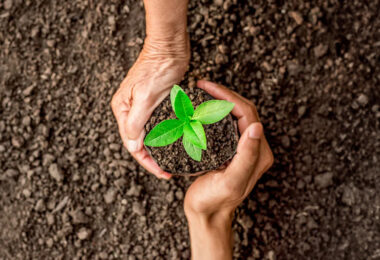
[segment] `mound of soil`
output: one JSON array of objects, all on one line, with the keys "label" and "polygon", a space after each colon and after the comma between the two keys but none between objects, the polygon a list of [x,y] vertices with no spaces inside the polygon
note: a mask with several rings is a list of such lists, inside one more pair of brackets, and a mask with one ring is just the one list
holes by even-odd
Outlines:
[{"label": "mound of soil", "polygon": [[[198,162],[190,158],[183,146],[182,141],[182,137],[171,145],[160,147],[146,147],[160,167],[167,172],[175,174],[194,174],[199,172],[213,170],[217,169],[234,156],[238,141],[237,120],[230,114],[222,120],[214,124],[204,125],[207,141],[207,150],[202,152],[202,160]],[[151,131],[156,125],[164,120],[176,118],[170,100],[169,94],[160,105],[155,110],[145,127],[147,133]],[[202,90],[197,88],[188,88],[184,90],[189,96],[195,109],[200,104],[206,101],[214,98]]]}]

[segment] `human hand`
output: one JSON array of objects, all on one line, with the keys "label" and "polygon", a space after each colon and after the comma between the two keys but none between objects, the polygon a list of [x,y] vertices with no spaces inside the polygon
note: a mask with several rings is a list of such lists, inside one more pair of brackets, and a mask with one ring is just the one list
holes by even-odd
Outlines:
[{"label": "human hand", "polygon": [[238,126],[241,136],[238,145],[236,154],[227,168],[210,172],[197,178],[192,184],[188,190],[185,197],[184,208],[189,224],[192,248],[193,259],[230,259],[232,254],[231,240],[231,225],[233,214],[236,208],[249,194],[260,177],[270,168],[273,163],[273,155],[263,133],[263,128],[259,120],[258,114],[254,104],[232,91],[220,85],[206,81],[199,81],[198,86],[216,98],[226,100],[236,104],[231,113],[238,118]]},{"label": "human hand", "polygon": [[152,173],[159,178],[169,179],[172,175],[163,171],[150,156],[143,145],[143,139],[145,135],[144,126],[154,110],[168,94],[173,84],[179,82],[187,70],[190,54],[188,37],[186,31],[181,34],[177,34],[175,39],[159,39],[148,35],[145,41],[144,46],[137,60],[130,70],[117,91],[112,98],[111,105],[114,115],[117,121],[120,135],[124,145],[135,159],[148,171]]}]

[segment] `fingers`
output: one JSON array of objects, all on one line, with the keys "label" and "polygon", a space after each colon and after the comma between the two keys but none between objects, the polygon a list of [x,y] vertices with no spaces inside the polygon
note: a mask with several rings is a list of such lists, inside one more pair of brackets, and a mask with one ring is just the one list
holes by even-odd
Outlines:
[{"label": "fingers", "polygon": [[124,145],[131,154],[145,169],[153,174],[158,178],[171,179],[171,174],[164,172],[150,156],[143,146],[143,139],[145,135],[145,131],[141,131],[139,138],[135,140],[129,140],[125,130],[125,122],[127,118],[125,115],[120,115],[117,120],[119,129],[119,132],[122,139]]},{"label": "fingers", "polygon": [[143,139],[145,135],[145,131],[143,129],[139,133],[138,137],[134,140],[129,139],[127,132],[127,124],[130,112],[129,106],[125,102],[121,100],[120,96],[115,96],[111,103],[112,109],[116,119],[118,125],[119,133],[121,137],[123,144],[131,154],[145,169],[153,174],[158,178],[171,179],[171,174],[164,172],[150,156],[143,146]]},{"label": "fingers", "polygon": [[227,168],[225,172],[225,177],[228,182],[237,187],[241,187],[245,190],[246,186],[250,179],[257,162],[260,152],[260,146],[261,140],[263,136],[263,127],[261,123],[252,123],[247,127],[239,141],[237,149],[237,153],[234,157],[230,164]]},{"label": "fingers", "polygon": [[145,149],[143,149],[137,152],[131,154],[136,160],[142,166],[148,171],[150,172],[158,178],[169,179],[173,176],[172,175],[162,170],[157,164],[151,157]]},{"label": "fingers", "polygon": [[211,82],[203,80],[199,80],[197,84],[198,87],[204,90],[214,97],[220,99],[226,100],[230,102],[235,103],[234,109],[232,111],[233,115],[238,118],[238,125],[240,133],[243,133],[250,124],[254,122],[259,122],[259,119],[257,111],[253,103],[236,93],[221,85]]},{"label": "fingers", "polygon": [[152,109],[153,104],[147,101],[141,101],[134,99],[130,110],[128,113],[128,119],[126,120],[126,124],[125,128],[127,136],[130,141],[131,151],[135,151],[138,150],[138,143],[133,144],[133,141],[138,139],[143,131],[144,131],[144,127],[146,123],[149,119],[151,115]]}]

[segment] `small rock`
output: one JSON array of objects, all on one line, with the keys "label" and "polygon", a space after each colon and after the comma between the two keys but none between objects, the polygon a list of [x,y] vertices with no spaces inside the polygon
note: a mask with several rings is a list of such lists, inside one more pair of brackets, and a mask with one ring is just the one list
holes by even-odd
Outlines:
[{"label": "small rock", "polygon": [[24,139],[20,136],[13,136],[11,140],[12,145],[17,148],[21,148],[21,147],[24,143]]},{"label": "small rock", "polygon": [[43,155],[42,165],[45,166],[49,165],[50,164],[54,161],[54,156],[48,153]]},{"label": "small rock", "polygon": [[310,218],[309,216],[308,220],[307,225],[306,223],[308,229],[310,230],[318,228],[318,225],[311,216]]},{"label": "small rock", "polygon": [[183,191],[178,189],[175,194],[176,198],[181,201],[184,197],[184,195]]},{"label": "small rock", "polygon": [[49,172],[50,176],[56,180],[57,182],[61,182],[62,181],[64,177],[62,171],[56,163],[54,163],[49,166]]},{"label": "small rock", "polygon": [[355,204],[355,195],[351,187],[347,186],[345,186],[341,200],[342,200],[342,202],[348,206],[351,206]]},{"label": "small rock", "polygon": [[0,145],[0,153],[2,153],[6,150],[4,146],[2,145]]},{"label": "small rock", "polygon": [[81,224],[88,223],[89,219],[88,218],[82,211],[83,210],[78,209],[70,213],[70,215],[72,218],[74,224]]},{"label": "small rock", "polygon": [[272,250],[268,252],[267,255],[267,259],[270,260],[276,260],[276,256],[274,251]]},{"label": "small rock", "polygon": [[133,213],[137,214],[138,215],[143,216],[145,213],[145,209],[140,203],[136,202],[134,202],[132,208]]},{"label": "small rock", "polygon": [[271,72],[273,69],[272,65],[271,65],[266,61],[264,61],[261,65],[265,70],[267,72]]},{"label": "small rock", "polygon": [[5,0],[3,5],[5,10],[7,10],[11,9],[13,5],[13,1],[11,0]]},{"label": "small rock", "polygon": [[326,45],[320,44],[314,48],[314,53],[316,58],[319,58],[323,56],[327,53],[328,49],[328,46]]},{"label": "small rock", "polygon": [[116,143],[112,143],[112,145],[111,143],[109,147],[110,149],[110,150],[115,152],[119,152],[121,148],[121,145]]},{"label": "small rock", "polygon": [[326,173],[320,174],[319,174],[314,177],[314,181],[317,186],[321,188],[326,188],[331,185],[333,184],[333,173],[329,172]]},{"label": "small rock", "polygon": [[172,203],[174,200],[174,192],[172,191],[168,191],[170,192],[166,194],[166,200],[170,203]]},{"label": "small rock", "polygon": [[108,21],[109,25],[114,26],[116,22],[115,21],[115,16],[112,15],[108,17]]},{"label": "small rock", "polygon": [[53,246],[54,242],[52,238],[48,238],[46,241],[46,244],[48,248],[51,248]]},{"label": "small rock", "polygon": [[290,17],[292,17],[298,25],[301,25],[303,23],[303,19],[300,13],[294,11],[290,11],[292,12],[289,12]]},{"label": "small rock", "polygon": [[226,61],[226,59],[224,55],[220,53],[217,53],[215,58],[215,62],[217,65],[224,64]]},{"label": "small rock", "polygon": [[306,110],[306,106],[300,106],[297,111],[298,113],[298,115],[300,118],[305,114]]},{"label": "small rock", "polygon": [[69,200],[69,196],[65,196],[59,203],[52,212],[53,213],[57,212],[64,208],[68,202]]},{"label": "small rock", "polygon": [[242,215],[244,216],[240,216],[242,217],[237,219],[237,220],[242,227],[246,230],[248,230],[253,227],[254,224],[252,218],[248,215]]},{"label": "small rock", "polygon": [[22,125],[26,127],[29,126],[30,126],[31,122],[31,118],[29,116],[25,116],[22,120]]},{"label": "small rock", "polygon": [[214,0],[214,4],[218,6],[222,6],[224,1],[222,0]]},{"label": "small rock", "polygon": [[304,188],[305,186],[305,182],[301,179],[300,178],[297,182],[297,186],[296,184],[297,189],[301,189],[300,190]]},{"label": "small rock", "polygon": [[105,195],[104,193],[104,199],[107,204],[110,204],[114,202],[117,194],[117,190],[116,189],[111,187],[107,191]]},{"label": "small rock", "polygon": [[23,195],[27,198],[29,198],[31,195],[31,191],[28,189],[24,189],[22,192]]},{"label": "small rock", "polygon": [[103,252],[99,253],[99,258],[102,259],[108,259],[109,258],[107,253],[106,252]]},{"label": "small rock", "polygon": [[29,96],[32,92],[34,90],[35,86],[32,85],[32,86],[27,87],[23,92],[23,93],[25,96]]},{"label": "small rock", "polygon": [[369,101],[368,97],[364,94],[360,94],[358,98],[357,97],[357,101],[361,106],[365,106],[367,105]]},{"label": "small rock", "polygon": [[55,220],[54,215],[52,214],[47,214],[46,216],[47,224],[50,226],[54,224]]},{"label": "small rock", "polygon": [[126,180],[123,178],[119,178],[119,179],[114,181],[115,186],[119,188],[119,189],[123,189],[124,188],[126,184]]},{"label": "small rock", "polygon": [[296,76],[301,72],[301,68],[299,64],[298,66],[298,63],[292,61],[288,61],[286,64],[287,68],[287,70],[290,76]]},{"label": "small rock", "polygon": [[290,138],[286,135],[285,135],[281,137],[281,142],[283,147],[285,148],[289,148],[290,146]]},{"label": "small rock", "polygon": [[86,228],[81,228],[77,233],[77,237],[81,240],[85,240],[89,238],[91,234],[91,230],[90,230]]},{"label": "small rock", "polygon": [[41,212],[45,210],[45,204],[43,200],[44,199],[39,199],[36,204],[35,206],[35,210],[39,212]]},{"label": "small rock", "polygon": [[129,189],[126,194],[128,195],[126,196],[134,196],[138,197],[139,196],[141,192],[142,186],[134,184],[133,182],[131,186]]},{"label": "small rock", "polygon": [[9,169],[5,171],[5,175],[10,178],[14,178],[18,176],[19,174],[19,172],[17,170],[13,169]]}]

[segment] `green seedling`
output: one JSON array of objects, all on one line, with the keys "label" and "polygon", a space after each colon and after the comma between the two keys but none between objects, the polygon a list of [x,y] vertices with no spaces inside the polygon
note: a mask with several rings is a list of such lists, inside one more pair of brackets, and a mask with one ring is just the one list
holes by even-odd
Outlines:
[{"label": "green seedling", "polygon": [[159,147],[165,146],[173,143],[183,136],[182,142],[186,152],[191,158],[197,161],[201,161],[202,151],[207,149],[207,141],[203,125],[212,124],[221,120],[229,114],[234,107],[234,103],[223,100],[213,100],[207,101],[199,105],[195,110],[189,98],[180,86],[174,85],[171,91],[170,96],[171,103],[177,119],[170,119],[163,121],[158,124],[149,132],[145,138],[144,143],[146,146]]}]

